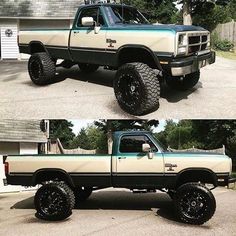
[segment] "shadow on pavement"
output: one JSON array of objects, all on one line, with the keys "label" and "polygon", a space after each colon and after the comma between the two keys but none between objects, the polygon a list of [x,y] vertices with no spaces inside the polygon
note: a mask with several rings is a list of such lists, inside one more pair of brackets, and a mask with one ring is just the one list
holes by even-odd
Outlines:
[{"label": "shadow on pavement", "polygon": [[202,84],[203,83],[199,82],[198,83],[194,88],[184,91],[180,91],[169,88],[165,83],[161,83],[161,98],[165,99],[169,102],[172,103],[176,103],[184,99],[188,99],[188,96],[194,93],[198,93],[198,89],[202,88]]},{"label": "shadow on pavement", "polygon": [[[123,210],[149,210],[152,208],[165,208],[173,205],[170,199],[167,194],[163,193],[156,193],[138,194],[134,194],[130,192],[122,191],[103,191],[101,192],[94,192],[87,201],[80,203],[76,209],[100,209]],[[25,199],[14,204],[10,209],[34,209],[34,196],[29,198]]]},{"label": "shadow on pavement", "polygon": [[57,83],[65,80],[68,79],[80,80],[81,81],[92,83],[109,87],[113,87],[113,79],[115,75],[114,72],[101,69],[96,72],[87,74],[80,71],[78,67],[75,66],[70,69],[58,68],[57,70],[57,74],[55,78],[54,83]]}]

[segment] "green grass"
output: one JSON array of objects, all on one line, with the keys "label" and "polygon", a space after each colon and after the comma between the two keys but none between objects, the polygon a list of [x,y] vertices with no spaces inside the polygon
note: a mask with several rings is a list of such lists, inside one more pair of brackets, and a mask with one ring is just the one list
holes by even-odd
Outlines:
[{"label": "green grass", "polygon": [[216,55],[222,57],[233,60],[236,60],[236,52],[229,52],[221,51],[217,50],[216,53]]}]

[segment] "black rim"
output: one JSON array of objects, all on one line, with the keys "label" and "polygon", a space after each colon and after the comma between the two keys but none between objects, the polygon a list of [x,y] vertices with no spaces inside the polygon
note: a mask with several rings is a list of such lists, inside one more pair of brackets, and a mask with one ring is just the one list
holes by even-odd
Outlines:
[{"label": "black rim", "polygon": [[41,65],[39,61],[34,60],[34,62],[33,60],[30,64],[31,70],[31,74],[34,80],[38,80],[40,77],[42,73],[42,69]]},{"label": "black rim", "polygon": [[131,74],[128,74],[128,73],[121,76],[120,76],[118,84],[118,91],[119,91],[117,95],[119,101],[123,101],[121,102],[127,107],[132,110],[136,109],[139,105],[142,94],[142,87],[140,81]]},{"label": "black rim", "polygon": [[180,200],[180,204],[181,212],[188,218],[194,219],[198,219],[202,217],[208,210],[208,201],[205,195],[198,191],[194,190],[186,192]]},{"label": "black rim", "polygon": [[40,208],[44,214],[49,215],[56,215],[60,214],[63,210],[65,205],[64,199],[62,195],[59,191],[57,191],[54,189],[48,189],[44,190],[39,199],[39,202]]}]

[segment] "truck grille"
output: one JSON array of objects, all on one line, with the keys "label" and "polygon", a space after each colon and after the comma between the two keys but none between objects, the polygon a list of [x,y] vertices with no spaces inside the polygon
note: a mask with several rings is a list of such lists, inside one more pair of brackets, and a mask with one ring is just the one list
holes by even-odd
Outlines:
[{"label": "truck grille", "polygon": [[208,42],[208,34],[206,33],[200,33],[202,34],[196,33],[192,33],[194,34],[188,34],[188,53],[190,54],[205,50],[206,50]]}]

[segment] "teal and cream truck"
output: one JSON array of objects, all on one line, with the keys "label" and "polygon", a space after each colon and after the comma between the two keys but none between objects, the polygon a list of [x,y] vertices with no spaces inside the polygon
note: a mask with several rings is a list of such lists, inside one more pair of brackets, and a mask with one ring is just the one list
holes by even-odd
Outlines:
[{"label": "teal and cream truck", "polygon": [[231,183],[236,181],[230,177],[232,169],[232,161],[228,156],[211,153],[176,153],[165,150],[160,143],[153,137],[151,133],[144,131],[126,131],[124,132],[115,132],[113,135],[112,155],[32,155],[10,156],[4,157],[6,179],[6,183],[12,185],[33,186],[42,185],[36,192],[34,200],[37,217],[46,220],[61,220],[70,216],[75,205],[75,203],[79,204],[90,196],[94,190],[103,189],[111,187],[118,188],[126,188],[136,192],[154,192],[158,190],[165,192],[173,199],[176,209],[176,213],[181,221],[192,224],[202,224],[210,219],[214,214],[216,206],[216,202],[211,190],[218,186],[226,186]]},{"label": "teal and cream truck", "polygon": [[[55,77],[57,65],[69,68],[77,64],[81,70],[86,73],[95,72],[100,66],[104,66],[104,68],[117,71],[114,81],[114,89],[117,100],[122,109],[134,115],[144,115],[156,110],[159,106],[160,90],[160,82],[165,81],[171,88],[179,90],[185,90],[193,87],[198,83],[200,76],[200,69],[205,66],[215,62],[215,53],[210,50],[210,32],[200,27],[177,25],[152,25],[148,21],[140,12],[131,6],[115,4],[101,4],[85,5],[79,7],[72,27],[67,29],[42,29],[22,30],[19,34],[19,47],[21,53],[26,53],[31,55],[28,65],[28,69],[31,80],[38,85],[44,85],[52,82]],[[62,59],[63,63],[57,63],[58,59]]]}]

